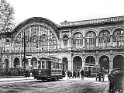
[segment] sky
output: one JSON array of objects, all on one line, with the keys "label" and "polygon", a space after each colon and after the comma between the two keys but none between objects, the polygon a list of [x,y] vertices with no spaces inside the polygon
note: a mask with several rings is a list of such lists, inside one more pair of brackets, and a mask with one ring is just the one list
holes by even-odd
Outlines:
[{"label": "sky", "polygon": [[124,14],[124,0],[7,0],[8,3],[14,8],[15,14],[14,13],[15,20],[15,24],[17,25],[27,19],[33,17],[41,17],[46,18],[52,21],[57,24],[61,24],[59,23],[62,22],[66,20],[69,21],[79,21],[93,19],[100,18],[104,18],[118,16],[123,16]]}]

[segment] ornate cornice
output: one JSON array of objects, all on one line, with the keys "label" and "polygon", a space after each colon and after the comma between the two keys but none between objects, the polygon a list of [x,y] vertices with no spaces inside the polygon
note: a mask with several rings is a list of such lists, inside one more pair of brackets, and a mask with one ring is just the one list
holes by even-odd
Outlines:
[{"label": "ornate cornice", "polygon": [[73,26],[86,25],[90,25],[94,24],[92,25],[97,24],[103,24],[108,23],[119,22],[124,21],[124,16],[117,16],[117,17],[103,18],[97,19],[93,19],[80,21],[69,22],[65,20],[65,21],[60,23],[61,25],[61,27],[65,27],[68,26],[66,27]]}]

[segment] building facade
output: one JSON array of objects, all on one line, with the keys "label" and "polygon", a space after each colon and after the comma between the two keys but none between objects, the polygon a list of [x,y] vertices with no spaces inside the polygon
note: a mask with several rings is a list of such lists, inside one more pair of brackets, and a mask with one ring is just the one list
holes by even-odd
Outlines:
[{"label": "building facade", "polygon": [[12,32],[2,33],[0,35],[0,69],[18,68],[19,67],[23,68],[24,66],[24,40],[26,43],[25,52],[26,58],[25,63],[25,67],[28,68],[32,67],[33,68],[37,68],[39,64],[38,63],[38,59],[44,56],[51,56],[59,58],[61,63],[65,64],[63,66],[64,71],[69,70],[73,71],[75,70],[79,70],[86,65],[96,65],[101,67],[107,71],[109,72],[110,71],[114,68],[123,68],[124,66],[124,16],[117,16],[119,17],[114,17],[98,19],[95,19],[80,21],[71,22],[65,21],[58,25],[51,21],[45,18],[39,17],[34,17],[26,20],[14,28]]}]

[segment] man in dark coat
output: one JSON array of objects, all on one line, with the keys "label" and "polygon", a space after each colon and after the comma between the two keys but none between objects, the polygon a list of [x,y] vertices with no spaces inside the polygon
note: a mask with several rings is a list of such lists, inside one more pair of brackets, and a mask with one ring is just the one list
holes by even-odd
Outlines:
[{"label": "man in dark coat", "polygon": [[73,77],[76,78],[76,72],[74,71],[73,73]]},{"label": "man in dark coat", "polygon": [[82,80],[84,80],[84,70],[82,69],[80,73],[81,75]]}]

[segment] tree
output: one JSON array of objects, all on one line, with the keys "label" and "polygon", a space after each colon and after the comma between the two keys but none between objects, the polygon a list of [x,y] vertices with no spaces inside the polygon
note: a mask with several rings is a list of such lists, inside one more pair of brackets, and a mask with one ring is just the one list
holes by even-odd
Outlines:
[{"label": "tree", "polygon": [[0,0],[0,33],[8,32],[12,31],[12,30],[14,26],[14,16],[13,18],[14,11],[12,7],[11,7],[9,3],[8,3],[4,0]]}]

